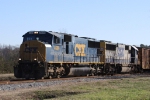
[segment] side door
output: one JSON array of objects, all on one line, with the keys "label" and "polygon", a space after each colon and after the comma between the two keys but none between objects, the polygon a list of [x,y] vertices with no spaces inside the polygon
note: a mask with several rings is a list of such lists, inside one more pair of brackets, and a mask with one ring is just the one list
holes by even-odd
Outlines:
[{"label": "side door", "polygon": [[63,47],[61,43],[61,38],[54,35],[53,42],[53,49],[54,53],[53,51],[54,59],[53,57],[54,62],[61,62],[62,60],[62,47]]}]

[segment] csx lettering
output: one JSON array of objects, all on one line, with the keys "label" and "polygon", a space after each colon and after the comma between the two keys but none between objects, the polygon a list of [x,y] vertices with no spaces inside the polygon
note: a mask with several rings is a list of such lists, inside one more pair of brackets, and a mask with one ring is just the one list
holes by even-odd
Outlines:
[{"label": "csx lettering", "polygon": [[24,52],[28,52],[26,53],[30,52],[34,53],[37,52],[37,47],[26,47]]},{"label": "csx lettering", "polygon": [[75,55],[78,56],[86,56],[85,51],[85,44],[76,44],[75,47]]},{"label": "csx lettering", "polygon": [[124,48],[118,47],[118,52],[117,50],[118,53],[119,58],[120,57],[124,57]]}]

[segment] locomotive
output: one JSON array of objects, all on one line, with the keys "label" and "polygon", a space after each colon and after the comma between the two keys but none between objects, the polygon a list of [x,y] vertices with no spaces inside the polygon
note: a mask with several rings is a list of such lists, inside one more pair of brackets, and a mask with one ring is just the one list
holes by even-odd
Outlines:
[{"label": "locomotive", "polygon": [[21,45],[20,44],[19,59],[18,64],[14,66],[14,76],[17,78],[23,78],[28,79],[33,78],[37,79],[44,78],[52,78],[56,77],[59,78],[62,76],[73,75],[77,76],[84,75],[90,75],[109,74],[113,75],[114,73],[129,72],[133,71],[136,72],[140,71],[141,68],[138,62],[138,48],[134,46],[130,45],[127,45],[119,43],[113,43],[109,41],[101,40],[97,40],[93,38],[85,37],[79,37],[76,35],[58,32],[48,31],[30,31],[23,35],[23,41]]}]

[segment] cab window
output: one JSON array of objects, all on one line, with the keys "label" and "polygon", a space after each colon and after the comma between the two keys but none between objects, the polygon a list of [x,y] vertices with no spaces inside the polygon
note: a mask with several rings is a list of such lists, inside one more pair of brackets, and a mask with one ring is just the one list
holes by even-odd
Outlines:
[{"label": "cab window", "polygon": [[59,44],[60,42],[60,38],[59,38],[55,36],[54,37],[54,42],[55,44]]}]

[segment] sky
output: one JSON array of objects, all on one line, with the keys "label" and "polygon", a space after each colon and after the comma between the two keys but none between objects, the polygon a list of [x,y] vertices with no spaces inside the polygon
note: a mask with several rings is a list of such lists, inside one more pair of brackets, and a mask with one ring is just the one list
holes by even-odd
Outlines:
[{"label": "sky", "polygon": [[11,45],[20,45],[22,42],[22,36],[28,31],[36,30],[36,31],[40,30],[60,32],[66,32],[70,34],[74,34],[80,37],[89,37],[94,38],[98,40],[106,40],[111,41],[115,43],[122,43],[132,45],[138,45],[143,44],[150,45],[150,0],[0,0],[0,44]]}]

